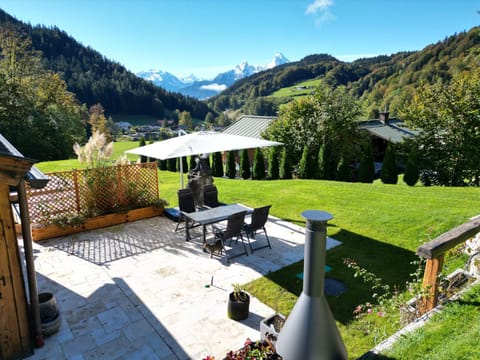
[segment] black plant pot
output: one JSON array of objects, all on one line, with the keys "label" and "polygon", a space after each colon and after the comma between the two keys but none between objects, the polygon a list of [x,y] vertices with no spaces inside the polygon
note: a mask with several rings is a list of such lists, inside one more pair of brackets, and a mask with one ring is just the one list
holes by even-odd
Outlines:
[{"label": "black plant pot", "polygon": [[248,318],[249,314],[250,296],[246,293],[242,293],[246,300],[240,299],[236,299],[233,292],[229,294],[228,303],[227,313],[229,318],[235,320],[242,320]]}]

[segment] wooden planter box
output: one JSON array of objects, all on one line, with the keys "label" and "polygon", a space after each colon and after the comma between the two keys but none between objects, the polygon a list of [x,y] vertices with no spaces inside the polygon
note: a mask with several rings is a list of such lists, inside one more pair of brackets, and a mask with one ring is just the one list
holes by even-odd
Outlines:
[{"label": "wooden planter box", "polygon": [[158,216],[162,214],[164,210],[163,208],[151,206],[127,211],[126,212],[109,214],[87,219],[81,226],[62,228],[56,225],[52,225],[41,228],[32,228],[32,239],[36,241],[48,239],[56,237],[65,236],[71,234],[110,226],[152,217]]}]

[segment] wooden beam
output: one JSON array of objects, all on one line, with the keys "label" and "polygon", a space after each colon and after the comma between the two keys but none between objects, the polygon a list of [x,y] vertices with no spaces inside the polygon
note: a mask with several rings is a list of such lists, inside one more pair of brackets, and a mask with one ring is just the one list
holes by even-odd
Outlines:
[{"label": "wooden beam", "polygon": [[480,217],[476,217],[455,228],[448,231],[429,242],[421,246],[417,250],[417,255],[427,259],[433,259],[443,254],[447,251],[470,238],[474,237],[480,230]]}]

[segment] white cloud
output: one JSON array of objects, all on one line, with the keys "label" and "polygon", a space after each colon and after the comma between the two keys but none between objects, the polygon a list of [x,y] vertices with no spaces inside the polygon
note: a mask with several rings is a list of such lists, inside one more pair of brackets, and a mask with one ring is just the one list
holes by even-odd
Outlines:
[{"label": "white cloud", "polygon": [[318,26],[330,20],[334,20],[335,18],[333,14],[329,10],[332,5],[333,7],[333,0],[315,0],[308,5],[305,14],[314,16],[315,20],[315,24]]},{"label": "white cloud", "polygon": [[222,84],[212,83],[214,84],[204,85],[200,87],[203,90],[209,90],[216,91],[220,92],[226,89],[227,87],[226,85]]},{"label": "white cloud", "polygon": [[328,10],[329,7],[333,5],[333,1],[331,0],[314,0],[314,2],[308,5],[306,12],[306,14],[314,14],[318,12],[319,11],[323,12]]}]

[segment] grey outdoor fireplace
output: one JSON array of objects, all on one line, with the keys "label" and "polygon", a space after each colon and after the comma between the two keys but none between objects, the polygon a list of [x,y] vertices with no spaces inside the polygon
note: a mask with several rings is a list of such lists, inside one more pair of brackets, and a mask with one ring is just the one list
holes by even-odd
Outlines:
[{"label": "grey outdoor fireplace", "polygon": [[307,219],[305,234],[303,290],[293,309],[280,332],[276,344],[276,351],[286,360],[296,360],[323,359],[328,360],[347,359],[347,352],[324,294],[324,278],[326,258],[326,232],[327,222],[334,217],[328,212],[313,210],[302,211],[302,216]]}]

